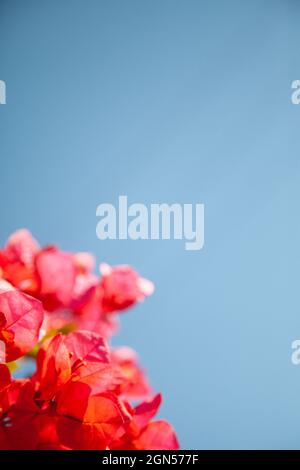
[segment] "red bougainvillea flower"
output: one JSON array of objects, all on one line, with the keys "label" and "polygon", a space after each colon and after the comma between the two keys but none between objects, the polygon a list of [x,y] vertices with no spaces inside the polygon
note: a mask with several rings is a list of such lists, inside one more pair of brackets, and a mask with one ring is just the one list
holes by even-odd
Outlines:
[{"label": "red bougainvillea flower", "polygon": [[40,251],[35,258],[35,263],[39,286],[38,296],[41,299],[46,310],[51,311],[55,310],[57,308],[68,307],[72,298],[73,289],[74,287],[76,274],[74,262],[72,254],[61,251],[55,247],[49,247]]},{"label": "red bougainvillea flower", "polygon": [[60,334],[55,336],[46,346],[40,349],[37,358],[37,372],[34,377],[38,394],[38,399],[43,401],[53,399],[67,382],[75,382],[79,381],[89,387],[89,391],[94,394],[118,388],[121,385],[122,377],[119,371],[111,365],[109,359],[110,355],[106,341],[99,335],[93,332],[85,331],[77,331],[64,336]]},{"label": "red bougainvillea flower", "polygon": [[113,350],[111,356],[113,363],[120,368],[123,380],[121,390],[122,395],[127,399],[142,399],[150,396],[151,392],[150,386],[144,372],[138,364],[138,358],[136,352],[132,349],[128,347],[120,347]]},{"label": "red bougainvillea flower", "polygon": [[100,266],[100,271],[102,275],[100,283],[100,288],[101,306],[102,312],[107,313],[124,310],[132,306],[137,302],[152,294],[154,290],[154,286],[152,282],[141,277],[131,268],[125,265],[122,266],[112,267],[107,264],[103,263]]},{"label": "red bougainvillea flower", "polygon": [[111,267],[106,264],[101,264],[100,269],[102,276],[100,280],[93,274],[94,264],[94,258],[90,253],[82,252],[73,254],[61,250],[54,246],[41,248],[29,232],[24,228],[14,233],[9,239],[3,250],[0,251],[0,276],[9,281],[12,285],[42,301],[45,312],[45,321],[43,327],[44,331],[76,328],[93,330],[108,338],[117,330],[118,322],[115,314],[126,309],[153,293],[154,287],[151,282],[141,277],[130,266],[123,266]]},{"label": "red bougainvillea flower", "polygon": [[3,277],[15,286],[24,291],[30,293],[35,293],[37,288],[35,273],[34,262],[35,256],[38,252],[40,248],[36,240],[32,236],[28,230],[24,229],[20,229],[10,236],[3,250],[0,250],[0,278],[2,273],[2,277]]},{"label": "red bougainvillea flower", "polygon": [[[66,447],[78,449],[105,449],[112,440],[125,433],[125,424],[132,418],[126,407],[117,397],[119,385],[123,379],[119,373],[110,363],[110,354],[105,340],[95,333],[84,331],[77,331],[66,336],[58,335],[52,339],[45,349],[41,349],[37,358],[38,368],[37,373],[34,379],[36,386],[36,401],[41,404],[42,408],[47,409],[47,401],[53,413],[55,407],[55,421],[56,431],[55,435],[59,435],[60,442]],[[49,449],[50,442],[46,445]]]},{"label": "red bougainvillea flower", "polygon": [[74,320],[78,328],[90,330],[97,332],[106,337],[110,337],[118,330],[118,323],[116,314],[112,313],[107,314],[102,311],[102,291],[99,286],[99,282],[98,279],[96,285],[94,282],[87,290],[83,290],[82,294],[73,299],[72,308],[75,315]]},{"label": "red bougainvillea flower", "polygon": [[74,310],[76,307],[76,303],[80,301],[86,292],[87,293],[90,289],[90,288],[97,285],[98,281],[97,276],[93,274],[93,270],[95,265],[95,261],[93,256],[89,253],[81,252],[73,255],[73,261],[75,269],[76,274],[75,283],[73,289],[72,295],[72,299],[70,303],[70,308]]},{"label": "red bougainvillea flower", "polygon": [[154,286],[152,282],[139,276],[133,269],[128,266],[123,266],[111,267],[103,262],[100,266],[100,271],[102,275],[99,282],[95,283],[95,279],[90,276],[85,281],[85,289],[82,289],[82,294],[77,296],[73,301],[72,308],[77,316],[76,321],[79,328],[96,331],[103,335],[108,337],[117,331],[117,322],[115,314],[120,312],[133,306],[139,301],[152,294],[154,290]]},{"label": "red bougainvillea flower", "polygon": [[95,266],[95,260],[92,254],[91,254],[87,252],[78,252],[80,253],[75,253],[73,256],[74,265],[78,273],[87,274],[91,273],[93,270]]},{"label": "red bougainvillea flower", "polygon": [[94,449],[104,449],[109,448],[110,444],[121,436],[125,434],[127,425],[131,419],[131,415],[125,406],[116,395],[110,393],[95,395],[90,395],[88,387],[80,382],[70,383],[58,399],[57,411],[60,416],[58,421],[57,430],[59,436],[62,443],[70,448],[87,450]]},{"label": "red bougainvillea flower", "polygon": [[179,449],[179,444],[174,430],[171,425],[167,422],[163,420],[157,420],[159,421],[150,422],[142,431],[138,437],[132,441],[132,448],[137,450],[141,450],[145,449],[150,450],[175,450]]},{"label": "red bougainvillea flower", "polygon": [[30,351],[36,344],[39,338],[40,329],[43,319],[43,308],[41,302],[17,290],[10,284],[6,281],[0,279],[0,339],[5,345],[5,360],[0,362],[10,362],[22,356]]},{"label": "red bougainvillea flower", "polygon": [[[153,421],[161,402],[161,395],[152,396],[151,388],[134,351],[126,347],[117,348],[111,351],[105,338],[110,337],[116,330],[118,313],[133,306],[153,292],[153,284],[128,266],[111,267],[102,263],[100,279],[93,274],[94,258],[88,253],[67,253],[54,246],[41,248],[27,230],[19,230],[10,237],[4,249],[0,251],[0,362],[16,361],[10,368],[30,361],[26,356],[29,352],[36,360],[36,370],[30,377],[16,380],[11,376],[7,366],[0,363],[0,449],[55,449],[59,450],[80,449],[178,449],[178,442],[174,430],[165,420]],[[133,400],[144,400],[133,408]]]},{"label": "red bougainvillea flower", "polygon": [[114,366],[106,341],[95,333],[80,331],[64,336],[60,334],[51,339],[45,348],[40,349],[37,360],[37,372],[30,380],[11,380],[8,370],[5,365],[0,367],[0,448],[7,449],[178,449],[178,441],[172,428],[166,421],[151,421],[161,404],[161,396],[157,395],[153,398],[133,408],[122,398],[124,387],[124,376],[119,374],[119,366]]},{"label": "red bougainvillea flower", "polygon": [[[30,380],[8,380],[5,386],[0,391],[0,448],[8,450],[31,450],[36,449],[39,437],[35,427],[34,422],[39,412],[39,410],[33,399],[34,395],[34,389]],[[8,370],[5,373],[7,376]]]},{"label": "red bougainvillea flower", "polygon": [[146,401],[137,406],[133,411],[133,416],[128,426],[125,434],[117,441],[112,444],[112,448],[116,449],[133,450],[141,450],[145,449],[150,450],[175,450],[179,448],[179,444],[175,432],[168,422],[162,420],[156,421],[151,421],[159,409],[161,402],[161,395],[159,394]]}]

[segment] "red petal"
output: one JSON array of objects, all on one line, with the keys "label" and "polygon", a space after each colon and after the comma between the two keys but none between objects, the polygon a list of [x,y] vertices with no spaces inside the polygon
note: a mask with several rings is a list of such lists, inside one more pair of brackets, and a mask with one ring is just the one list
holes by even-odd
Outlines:
[{"label": "red petal", "polygon": [[154,288],[151,282],[139,277],[138,273],[128,266],[124,265],[115,267],[113,268],[106,264],[101,264],[100,269],[102,276],[100,283],[101,297],[101,308],[104,313],[111,313],[111,312],[124,310],[134,305],[138,301],[142,300],[153,292]]},{"label": "red petal", "polygon": [[62,445],[58,436],[57,431],[57,427],[58,417],[54,416],[50,416],[45,414],[46,415],[41,415],[36,418],[34,423],[38,430],[38,441],[37,450],[68,450],[70,449]]},{"label": "red petal", "polygon": [[148,424],[147,426],[141,434],[138,439],[134,440],[132,444],[134,449],[143,450],[175,450],[179,449],[179,444],[175,433],[172,427],[166,421],[160,420]]},{"label": "red petal", "polygon": [[7,366],[3,364],[0,364],[0,391],[5,388],[5,387],[11,383],[11,377],[10,372]]},{"label": "red petal", "polygon": [[73,256],[75,266],[78,273],[91,273],[93,270],[95,265],[95,261],[94,257],[91,253],[85,252],[78,252],[80,253],[75,253]]},{"label": "red petal", "polygon": [[108,392],[119,392],[120,388],[120,384],[122,383],[122,378],[118,371],[109,364],[99,363],[88,363],[85,365],[79,366],[73,373],[72,377],[72,381],[80,381],[80,383],[88,385],[90,389],[91,394],[95,395],[96,394]]},{"label": "red petal", "polygon": [[0,312],[4,315],[6,323],[5,326],[5,331],[13,334],[13,341],[5,341],[6,334],[3,339],[6,344],[6,362],[12,361],[22,356],[31,350],[38,341],[40,328],[42,323],[44,314],[41,302],[13,288],[10,284],[3,280],[0,280]]},{"label": "red petal", "polygon": [[5,247],[4,251],[6,256],[11,263],[17,261],[22,263],[25,265],[32,265],[35,254],[39,251],[39,246],[36,240],[32,236],[30,232],[26,229],[19,229],[10,236]]},{"label": "red petal", "polygon": [[25,291],[28,293],[34,293],[36,289],[36,279],[34,269],[34,258],[39,249],[39,245],[29,232],[25,229],[21,229],[12,234],[7,243],[4,249],[0,254],[0,266],[3,271],[3,277],[14,285],[20,289]]},{"label": "red petal", "polygon": [[34,402],[34,389],[32,383],[26,379],[22,381],[14,381],[2,391],[0,397],[2,410],[5,414],[0,421],[0,448],[18,450],[36,449],[38,441],[38,434],[34,423],[39,411]]},{"label": "red petal", "polygon": [[139,405],[135,408],[134,423],[140,430],[143,429],[156,414],[161,404],[162,399],[161,394],[158,394],[152,399],[144,402]]},{"label": "red petal", "polygon": [[90,331],[76,331],[78,332],[73,332],[67,335],[65,339],[65,344],[68,350],[71,354],[71,361],[72,365],[78,360],[87,362],[108,363],[109,361],[109,352],[107,343],[105,339],[98,334]]},{"label": "red petal", "polygon": [[39,382],[39,399],[46,400],[50,399],[57,393],[58,389],[70,379],[71,375],[71,368],[69,352],[65,344],[65,339],[60,333],[51,340],[45,352],[42,348],[38,353],[37,362],[38,367],[37,374],[37,379]]},{"label": "red petal", "polygon": [[151,389],[147,379],[143,370],[139,367],[137,354],[131,348],[125,347],[120,347],[115,349],[112,353],[112,362],[118,366],[123,376],[123,382],[121,390],[122,395],[128,399],[142,399],[148,397],[151,393]]},{"label": "red petal", "polygon": [[89,396],[89,387],[79,382],[69,384],[59,397],[58,402],[57,410],[59,414],[64,415],[59,419],[57,429],[61,442],[68,447],[75,449],[105,449],[113,439],[116,439],[125,432],[125,426],[131,417],[126,409],[113,394],[106,394],[94,396]]},{"label": "red petal", "polygon": [[43,302],[46,309],[50,311],[60,307],[67,307],[71,300],[73,288],[75,280],[76,273],[72,255],[61,251],[53,247],[46,248],[39,252],[36,258],[36,268],[40,284],[39,296]]},{"label": "red petal", "polygon": [[131,417],[130,413],[120,400],[112,393],[108,393],[96,395],[91,395],[91,391],[89,386],[79,381],[77,382],[70,382],[62,388],[62,390],[57,399],[57,412],[60,414],[66,415],[87,423],[93,423],[114,422],[115,420],[119,423],[123,423],[128,422]]}]

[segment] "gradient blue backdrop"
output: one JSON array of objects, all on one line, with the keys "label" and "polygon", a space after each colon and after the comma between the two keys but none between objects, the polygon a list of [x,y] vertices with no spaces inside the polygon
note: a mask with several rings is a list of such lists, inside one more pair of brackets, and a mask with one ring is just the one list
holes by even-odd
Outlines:
[{"label": "gradient blue backdrop", "polygon": [[[291,342],[300,337],[299,282],[300,240],[299,204],[300,188],[299,141],[300,107],[291,104],[291,81],[300,78],[299,43],[299,2],[295,0],[202,1],[190,0],[71,0],[0,0],[0,78],[7,82],[7,104],[0,107],[0,199],[1,243],[18,227],[28,227],[41,242],[56,242],[68,250],[91,250],[101,259],[113,264],[130,263],[157,285],[155,296],[122,318],[122,330],[114,343],[131,345],[137,349],[155,387],[163,392],[165,400],[161,414],[172,422],[176,428],[183,448],[300,448],[300,368],[291,364]],[[185,252],[182,241],[99,241],[96,237],[96,206],[102,202],[116,203],[119,194],[128,194],[129,202],[206,203],[206,241],[201,252]]]}]

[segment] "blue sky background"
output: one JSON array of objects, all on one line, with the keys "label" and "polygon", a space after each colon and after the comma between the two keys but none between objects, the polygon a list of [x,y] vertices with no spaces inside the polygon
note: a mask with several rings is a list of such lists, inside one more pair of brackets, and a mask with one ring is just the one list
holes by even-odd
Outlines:
[{"label": "blue sky background", "polygon": [[[7,83],[7,104],[0,107],[0,197],[1,243],[18,227],[28,227],[42,243],[55,242],[67,250],[91,250],[99,260],[114,264],[129,263],[156,283],[156,294],[135,310],[122,317],[122,329],[114,343],[130,345],[137,349],[156,389],[163,392],[164,400],[161,415],[171,421],[177,430],[183,448],[213,449],[218,448],[300,448],[300,368],[291,364],[291,342],[300,337],[299,283],[300,239],[299,201],[300,191],[299,133],[300,107],[291,104],[291,81],[300,78],[299,43],[299,2],[295,0],[250,1],[144,0],[50,0],[0,0],[0,78]],[[201,252],[186,252],[183,241],[99,241],[96,237],[96,206],[102,202],[116,203],[120,194],[128,194],[129,202],[206,203],[206,245]]]}]

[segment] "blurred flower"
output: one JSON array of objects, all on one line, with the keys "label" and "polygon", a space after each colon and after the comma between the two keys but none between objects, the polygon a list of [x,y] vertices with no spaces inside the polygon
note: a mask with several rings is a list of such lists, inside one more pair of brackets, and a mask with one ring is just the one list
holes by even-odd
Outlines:
[{"label": "blurred flower", "polygon": [[[0,449],[178,449],[178,443],[174,430],[166,421],[152,421],[161,403],[161,395],[152,396],[150,385],[138,362],[137,354],[132,349],[125,347],[110,350],[107,340],[116,330],[117,313],[133,306],[154,291],[153,284],[128,266],[109,267],[106,263],[99,266],[102,276],[99,280],[93,273],[94,261],[92,255],[83,252],[75,254],[64,252],[53,246],[41,248],[27,230],[20,230],[11,236],[0,255],[0,341],[5,345],[0,357],[0,361],[10,364],[0,364]],[[14,370],[18,363],[10,363],[28,356],[37,363],[33,373],[27,378],[11,378],[9,370]],[[132,400],[145,400],[133,408]]]}]

